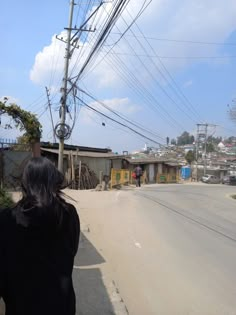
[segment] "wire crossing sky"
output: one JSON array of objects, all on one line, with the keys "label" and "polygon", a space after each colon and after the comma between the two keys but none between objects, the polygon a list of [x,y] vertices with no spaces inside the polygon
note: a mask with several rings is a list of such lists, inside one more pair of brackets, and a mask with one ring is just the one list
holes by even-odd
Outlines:
[{"label": "wire crossing sky", "polygon": [[[235,74],[236,70],[236,4],[234,0],[217,1],[205,0],[181,0],[177,2],[173,0],[140,0],[114,0],[103,3],[98,0],[75,1],[73,21],[74,28],[69,71],[70,79],[67,109],[67,122],[73,130],[71,138],[66,142],[73,144],[101,147],[110,147],[116,152],[137,150],[144,147],[145,143],[149,146],[156,146],[165,144],[167,136],[172,139],[187,131],[194,135],[198,123],[217,124],[215,135],[228,137],[236,134],[236,125],[229,119],[228,106],[236,96]],[[2,3],[0,15],[3,48],[0,67],[1,71],[0,98],[7,96],[9,100],[36,114],[43,126],[43,141],[53,141],[53,128],[59,121],[59,112],[65,53],[66,29],[68,22],[69,2],[52,0],[33,3],[29,1],[23,7],[17,0]],[[12,125],[10,117],[3,117],[0,129],[0,138],[14,138],[21,133],[14,129],[5,129],[5,125]],[[44,87],[48,89],[48,96]]]}]

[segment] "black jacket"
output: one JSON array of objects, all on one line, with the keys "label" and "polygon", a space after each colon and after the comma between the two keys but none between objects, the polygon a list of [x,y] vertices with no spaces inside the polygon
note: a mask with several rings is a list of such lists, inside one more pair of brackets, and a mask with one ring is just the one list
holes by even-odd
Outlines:
[{"label": "black jacket", "polygon": [[41,221],[33,223],[26,227],[17,223],[16,209],[9,209],[1,210],[0,215],[0,298],[2,297],[6,305],[6,315],[75,315],[75,296],[72,281],[72,274],[74,258],[78,248],[80,229],[80,224],[78,215],[73,205],[67,205],[67,210],[62,210],[63,214],[60,228],[51,222],[47,222]]}]

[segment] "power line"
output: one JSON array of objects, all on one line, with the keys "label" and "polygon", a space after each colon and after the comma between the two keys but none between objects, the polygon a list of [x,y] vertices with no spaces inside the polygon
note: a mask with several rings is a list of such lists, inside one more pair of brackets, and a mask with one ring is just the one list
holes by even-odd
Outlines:
[{"label": "power line", "polygon": [[228,59],[232,58],[232,59],[236,58],[236,55],[215,56],[164,56],[158,55],[160,56],[155,55],[139,54],[124,53],[118,52],[112,52],[109,54],[116,55],[133,56],[142,57],[166,59]]},{"label": "power line", "polygon": [[[150,40],[161,41],[172,42],[181,43],[194,44],[211,45],[215,45],[232,46],[236,46],[236,43],[226,42],[227,43],[220,42],[216,42],[198,41],[176,39],[160,38],[144,36],[137,36],[140,38],[145,38]],[[111,34],[120,34],[114,32]],[[131,35],[126,35],[129,36],[133,36]]]},{"label": "power line", "polygon": [[[126,5],[127,1],[129,3],[130,0],[121,0],[117,1],[113,8],[114,8],[113,13],[112,11],[111,16],[105,26],[104,24],[103,30],[95,43],[94,47],[93,48],[86,59],[79,72],[77,75],[74,83],[76,84],[80,77],[95,55],[100,49],[105,41],[116,21],[120,15]],[[70,88],[69,93],[71,90]]]},{"label": "power line", "polygon": [[133,122],[127,118],[122,114],[117,111],[116,111],[112,109],[103,102],[102,102],[98,100],[90,94],[89,93],[85,91],[80,88],[79,89],[79,90],[88,96],[92,99],[97,103],[99,104],[111,112],[115,115],[120,118],[139,129],[145,131],[143,132],[149,133],[163,140],[165,140],[164,138],[157,134],[143,127],[139,124]]},{"label": "power line", "polygon": [[80,102],[84,104],[87,107],[93,111],[104,117],[130,130],[136,134],[137,134],[142,137],[148,140],[161,146],[163,146],[164,145],[159,142],[157,142],[157,141],[150,138],[137,131],[129,126],[122,123],[112,118],[98,110],[92,107],[83,101],[83,100],[76,96],[76,98],[80,100]]},{"label": "power line", "polygon": [[[182,100],[180,96],[181,95],[184,99],[184,103],[186,100],[189,105],[188,106],[184,105],[195,115],[196,115],[196,110],[184,94],[173,77],[160,58],[158,58],[159,61],[161,65],[167,74],[171,81],[170,83],[165,75],[152,59],[150,58],[151,61],[157,69],[165,81],[166,79],[167,83],[169,83],[172,90],[177,96],[181,101],[182,104]],[[170,98],[169,94],[165,92],[164,88],[163,91],[181,111],[183,111],[187,117],[188,117],[194,122],[196,122],[190,115],[179,107],[178,103],[175,102],[172,97]],[[146,47],[144,46],[136,36],[136,35],[131,29],[131,32],[134,36],[145,52],[146,54],[147,52]],[[151,48],[152,52],[158,57],[159,57],[147,39],[146,41],[147,45]],[[142,31],[136,22],[135,24],[140,33],[144,36],[143,32]],[[171,83],[172,81],[173,83],[172,85]]]}]

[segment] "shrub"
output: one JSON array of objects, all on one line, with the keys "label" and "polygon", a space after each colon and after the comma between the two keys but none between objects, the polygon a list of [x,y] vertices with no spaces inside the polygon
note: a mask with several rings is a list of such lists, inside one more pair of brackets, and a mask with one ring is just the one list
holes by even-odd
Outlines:
[{"label": "shrub", "polygon": [[14,205],[14,203],[11,197],[4,189],[0,188],[0,209],[3,208],[5,208],[10,207]]}]

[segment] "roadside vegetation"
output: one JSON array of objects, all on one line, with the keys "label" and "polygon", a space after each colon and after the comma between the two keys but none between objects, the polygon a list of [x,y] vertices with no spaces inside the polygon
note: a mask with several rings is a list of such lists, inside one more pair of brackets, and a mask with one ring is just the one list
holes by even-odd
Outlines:
[{"label": "roadside vegetation", "polygon": [[15,204],[14,203],[9,193],[2,188],[0,188],[0,209],[11,207]]}]

